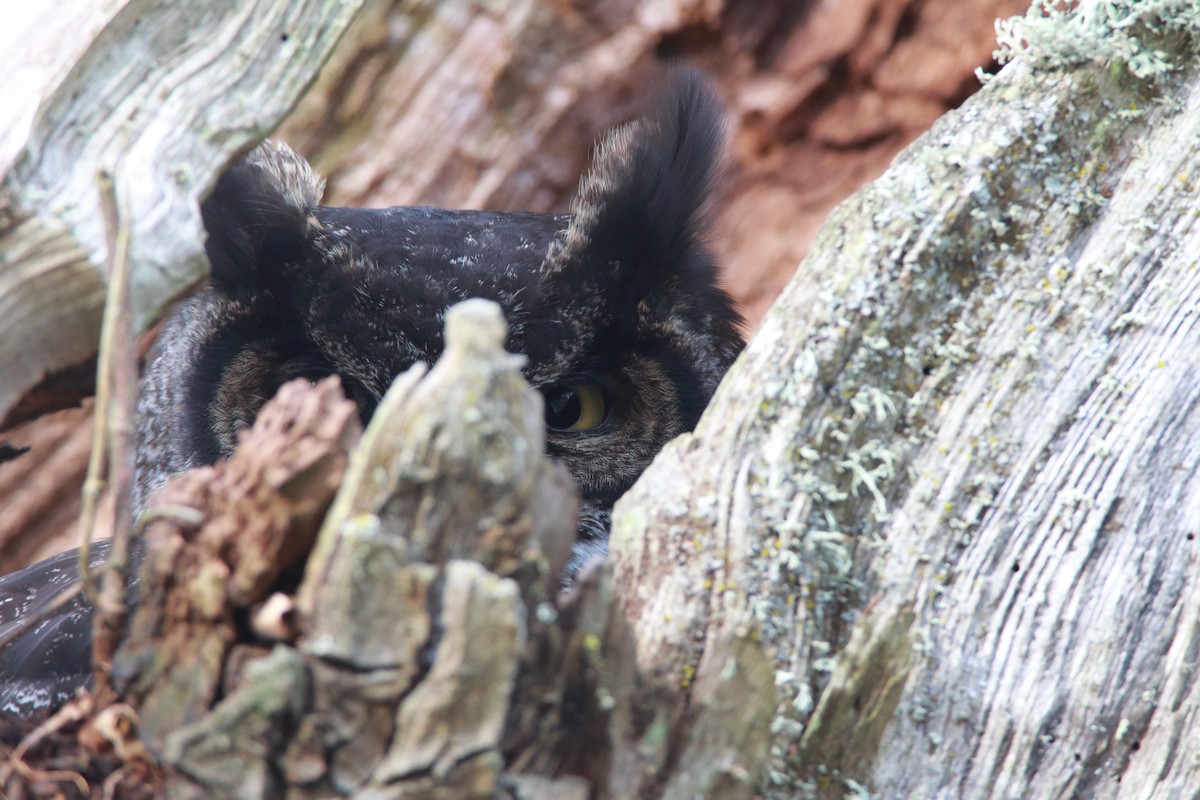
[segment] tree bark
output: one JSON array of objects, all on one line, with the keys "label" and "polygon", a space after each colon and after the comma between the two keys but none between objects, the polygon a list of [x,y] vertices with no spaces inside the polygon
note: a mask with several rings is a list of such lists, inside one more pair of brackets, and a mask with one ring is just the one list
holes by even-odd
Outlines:
[{"label": "tree bark", "polygon": [[[639,660],[683,681],[729,659],[728,637],[753,630],[774,662],[779,693],[765,784],[767,797],[1193,797],[1200,780],[1192,749],[1200,737],[1195,660],[1200,602],[1197,542],[1200,333],[1194,177],[1200,167],[1200,65],[1194,57],[1196,18],[1122,6],[1133,50],[1113,59],[1100,37],[1115,35],[1100,3],[1072,15],[1027,21],[1025,56],[906,151],[886,174],[831,214],[804,264],[726,380],[695,434],[672,443],[618,507],[614,525],[615,592],[633,629]],[[692,714],[707,696],[692,691]],[[1166,58],[1173,70],[1145,65]]]},{"label": "tree bark", "polygon": [[[371,770],[356,761],[362,796],[569,797],[580,777],[597,797],[1187,796],[1200,781],[1188,743],[1197,740],[1195,514],[1200,497],[1192,433],[1200,423],[1193,378],[1196,368],[1193,176],[1200,160],[1200,66],[1188,57],[1194,21],[1164,18],[1155,28],[1130,26],[1142,46],[1173,54],[1178,68],[1139,78],[1132,63],[1083,63],[1060,42],[1097,34],[1095,18],[1080,14],[1033,25],[1025,56],[905,153],[884,176],[834,212],[801,270],[729,376],[697,430],[671,444],[617,509],[611,565],[588,576],[558,624],[495,640],[494,658],[520,669],[476,666],[461,673],[430,667],[386,726]],[[448,646],[520,623],[471,625],[509,606],[497,596],[473,611],[442,617]],[[521,589],[526,623],[545,602],[545,582],[536,579]],[[543,725],[525,730],[528,686],[542,687]],[[441,519],[434,491],[429,500],[389,504],[407,514]],[[482,676],[481,706],[455,704],[467,676]],[[458,379],[426,407],[453,411]],[[510,703],[507,738],[496,733],[496,704]],[[424,544],[411,551],[439,563],[454,553]],[[591,702],[582,718],[568,715],[568,697]],[[397,466],[363,475],[417,475]],[[584,661],[571,658],[570,639],[582,644]]]}]

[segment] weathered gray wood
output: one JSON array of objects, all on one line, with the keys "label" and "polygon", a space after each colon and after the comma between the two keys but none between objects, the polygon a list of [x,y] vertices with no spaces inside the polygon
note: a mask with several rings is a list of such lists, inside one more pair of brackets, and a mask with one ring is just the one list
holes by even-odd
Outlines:
[{"label": "weathered gray wood", "polygon": [[1197,683],[1200,486],[1200,284],[1196,178],[1200,173],[1200,23],[1191,7],[1085,2],[1082,13],[1027,24],[1025,56],[901,155],[886,174],[840,207],[827,221],[809,257],[721,388],[695,435],[673,443],[617,508],[614,537],[616,592],[636,637],[638,664],[664,664],[684,679],[730,657],[729,634],[756,630],[774,657],[779,695],[766,788],[768,797],[1185,797],[1200,787],[1200,687]]},{"label": "weathered gray wood", "polygon": [[[363,0],[300,0],[290,3],[238,0],[196,4],[127,0],[98,9],[81,7],[76,18],[60,4],[15,16],[5,38],[11,45],[0,55],[6,74],[23,78],[0,99],[5,125],[0,142],[0,394],[0,420],[25,391],[45,377],[95,355],[105,283],[106,244],[96,175],[107,169],[130,212],[134,323],[140,331],[160,315],[166,304],[202,278],[206,271],[197,202],[224,163],[266,136],[299,99]],[[62,19],[73,19],[75,25],[64,32]]]}]

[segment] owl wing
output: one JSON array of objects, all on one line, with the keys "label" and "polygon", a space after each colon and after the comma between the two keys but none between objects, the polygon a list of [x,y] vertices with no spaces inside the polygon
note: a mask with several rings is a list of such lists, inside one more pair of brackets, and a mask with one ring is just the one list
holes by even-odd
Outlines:
[{"label": "owl wing", "polygon": [[[0,712],[26,718],[61,705],[73,696],[77,688],[90,685],[93,606],[80,591],[63,607],[47,614],[47,609],[65,592],[79,582],[79,550],[73,549],[0,578],[0,641],[25,624],[32,617],[46,615],[0,650]],[[97,542],[91,550],[90,563],[94,569],[108,558],[109,542]]]}]

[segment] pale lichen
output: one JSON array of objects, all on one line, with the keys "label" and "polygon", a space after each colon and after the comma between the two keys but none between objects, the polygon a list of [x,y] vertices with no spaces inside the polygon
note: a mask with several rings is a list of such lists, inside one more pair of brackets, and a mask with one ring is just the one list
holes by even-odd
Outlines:
[{"label": "pale lichen", "polygon": [[[1196,3],[1110,3],[1101,10],[1046,13],[1044,7],[1010,29],[1028,57],[932,129],[883,176],[833,213],[818,236],[806,265],[808,320],[797,352],[778,342],[775,362],[786,367],[761,379],[770,389],[754,422],[762,441],[748,487],[754,505],[757,558],[737,576],[739,585],[765,588],[754,600],[755,615],[787,675],[773,732],[772,776],[792,775],[765,793],[768,798],[811,796],[823,773],[793,741],[799,725],[809,730],[813,710],[841,659],[863,598],[873,596],[885,565],[901,563],[929,578],[920,624],[911,634],[925,642],[938,637],[937,616],[958,576],[953,550],[967,547],[1013,473],[1025,426],[1011,424],[1047,358],[1056,358],[1064,340],[1096,344],[1074,367],[1094,375],[1107,337],[1145,324],[1127,305],[1107,314],[1127,259],[1086,250],[1095,223],[1109,214],[1130,215],[1124,240],[1131,258],[1162,245],[1158,229],[1112,201],[1130,161],[1141,157],[1137,143],[1154,118],[1177,111],[1181,71],[1164,70],[1156,41],[1200,25]],[[1172,176],[1160,157],[1164,207],[1179,201],[1190,181]],[[1140,56],[1125,41],[1084,48],[1084,35],[1100,36],[1119,23],[1122,36],[1148,49]],[[1088,504],[1065,493],[1056,512],[1066,522],[1087,514]],[[916,527],[935,527],[941,535],[925,554],[912,545]],[[1116,375],[1096,379],[1099,390],[1123,391]],[[916,704],[907,722],[928,726]],[[917,660],[933,650],[933,644],[913,648]],[[1154,88],[1139,78],[1153,74]]]},{"label": "pale lichen", "polygon": [[1065,5],[1057,0],[1034,0],[1026,14],[998,21],[996,25],[998,48],[993,55],[1001,65],[1020,56],[1040,66],[1059,68],[1095,63],[1107,67],[1121,65],[1138,78],[1153,80],[1173,71],[1177,66],[1170,53],[1159,45],[1164,39],[1182,34],[1192,39],[1200,37],[1200,0],[1088,0]]}]

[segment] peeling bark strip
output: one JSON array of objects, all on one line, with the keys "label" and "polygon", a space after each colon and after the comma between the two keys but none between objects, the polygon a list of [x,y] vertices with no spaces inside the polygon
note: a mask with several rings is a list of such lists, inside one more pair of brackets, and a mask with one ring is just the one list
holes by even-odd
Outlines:
[{"label": "peeling bark strip", "polygon": [[1085,3],[1072,15],[1039,7],[1007,32],[1032,50],[904,153],[887,173],[833,213],[798,274],[728,377],[696,432],[668,447],[614,512],[615,589],[636,636],[638,664],[667,663],[682,682],[723,660],[722,636],[757,629],[772,654],[780,693],[765,797],[1193,797],[1200,782],[1200,670],[1200,531],[1200,287],[1197,177],[1200,173],[1200,22],[1192,4]]}]

